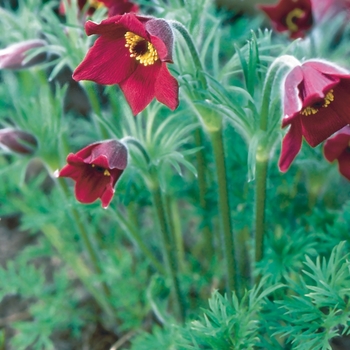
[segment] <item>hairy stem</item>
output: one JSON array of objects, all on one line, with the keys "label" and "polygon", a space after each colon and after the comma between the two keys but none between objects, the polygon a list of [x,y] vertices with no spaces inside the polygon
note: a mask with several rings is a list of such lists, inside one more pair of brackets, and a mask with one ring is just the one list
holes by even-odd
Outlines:
[{"label": "hairy stem", "polygon": [[237,291],[236,278],[236,268],[235,251],[229,205],[229,200],[227,186],[226,170],[224,148],[223,142],[222,129],[221,130],[210,132],[216,166],[218,189],[219,211],[221,216],[222,236],[222,242],[226,268],[226,289],[228,300],[231,300],[232,291]]}]

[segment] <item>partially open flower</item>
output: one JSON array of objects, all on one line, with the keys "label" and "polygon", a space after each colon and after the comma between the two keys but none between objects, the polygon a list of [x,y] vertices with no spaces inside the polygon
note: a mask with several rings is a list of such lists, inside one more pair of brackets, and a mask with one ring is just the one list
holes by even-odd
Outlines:
[{"label": "partially open flower", "polygon": [[70,153],[67,158],[67,165],[61,169],[57,174],[58,177],[68,177],[76,181],[75,190],[75,195],[78,201],[85,203],[91,203],[100,198],[103,207],[107,208],[113,197],[115,184],[122,174],[127,165],[127,148],[120,142],[116,140],[108,140],[106,141],[93,143],[74,154]]},{"label": "partially open flower", "polygon": [[281,0],[275,5],[260,5],[259,8],[267,14],[270,19],[275,30],[279,32],[283,32],[288,31],[291,38],[296,38],[303,37],[306,31],[310,29],[313,23],[312,9],[312,5],[310,0]]},{"label": "partially open flower", "polygon": [[291,70],[288,74],[285,81],[284,98],[284,117],[282,123],[282,128],[291,125],[283,140],[279,166],[281,171],[287,171],[292,162],[301,149],[302,141],[303,136],[312,147],[316,146],[349,123],[350,123],[350,116],[348,102],[350,98],[350,73],[328,62],[309,60]]},{"label": "partially open flower", "polygon": [[5,48],[0,50],[0,69],[11,69],[15,70],[20,69],[27,68],[45,61],[47,57],[46,53],[41,53],[37,55],[31,59],[27,62],[25,62],[26,55],[28,54],[31,49],[42,47],[48,44],[43,40],[37,39],[33,39],[13,44]]},{"label": "partially open flower", "polygon": [[20,130],[10,128],[0,129],[0,148],[4,148],[4,149],[15,153],[27,155],[25,154],[33,154],[38,146],[37,141],[35,137],[31,134]]},{"label": "partially open flower", "polygon": [[141,111],[155,98],[173,110],[178,106],[178,84],[175,78],[168,71],[166,63],[172,62],[173,34],[169,24],[164,20],[151,17],[143,17],[132,14],[126,14],[119,16],[114,16],[97,24],[91,21],[86,22],[85,30],[88,35],[98,34],[99,36],[85,58],[73,73],[73,78],[78,81],[83,80],[90,80],[105,85],[119,84],[131,108],[134,115]]},{"label": "partially open flower", "polygon": [[324,155],[326,159],[330,162],[337,160],[338,164],[339,172],[350,181],[350,126],[347,125],[335,134],[325,142],[324,147]]},{"label": "partially open flower", "polygon": [[[105,6],[108,10],[108,16],[110,17],[116,15],[120,15],[125,13],[134,12],[138,12],[138,6],[128,0],[78,0],[77,2],[80,11],[86,11],[87,16],[90,16],[98,9]],[[65,14],[65,9],[63,0],[61,1],[59,9],[60,14]]]}]

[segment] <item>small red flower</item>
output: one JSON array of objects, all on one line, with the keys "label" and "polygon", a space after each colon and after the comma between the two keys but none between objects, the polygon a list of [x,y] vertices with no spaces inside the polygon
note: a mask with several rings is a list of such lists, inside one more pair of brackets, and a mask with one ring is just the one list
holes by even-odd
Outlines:
[{"label": "small red flower", "polygon": [[117,181],[122,174],[127,165],[127,149],[122,143],[116,140],[107,140],[109,141],[97,142],[86,147],[74,154],[70,153],[67,158],[67,165],[56,175],[59,177],[69,177],[76,181],[75,190],[75,195],[78,201],[85,203],[91,203],[100,198],[103,207],[107,208],[113,197],[114,193],[114,187]]},{"label": "small red flower", "polygon": [[30,67],[43,62],[46,61],[47,56],[46,53],[41,53],[37,55],[24,64],[26,56],[31,49],[39,48],[48,45],[44,40],[37,39],[33,39],[16,43],[9,46],[5,48],[0,50],[0,69],[11,69],[16,70]]},{"label": "small red flower", "polygon": [[337,160],[338,164],[339,172],[350,181],[350,126],[347,125],[335,134],[325,142],[324,147],[324,155],[326,159],[330,162]]},{"label": "small red flower", "polygon": [[291,38],[296,38],[303,37],[306,31],[310,29],[313,23],[312,9],[312,5],[310,0],[281,0],[275,5],[259,5],[259,8],[267,14],[271,21],[276,31],[281,32],[288,31]]},{"label": "small red flower", "polygon": [[279,167],[281,171],[285,172],[301,149],[302,141],[302,136],[313,148],[349,123],[350,119],[349,106],[348,102],[350,98],[350,73],[328,62],[310,60],[294,68],[288,73],[285,81],[284,110],[285,117],[283,118],[282,125],[283,128],[290,125],[289,129],[282,142],[282,148],[279,163]]},{"label": "small red flower", "polygon": [[[108,16],[110,17],[115,15],[119,15],[130,12],[138,12],[139,9],[137,5],[132,3],[128,0],[78,0],[77,4],[78,4],[80,11],[86,10],[86,15],[90,16],[99,8],[105,6],[108,10]],[[65,2],[61,1],[59,9],[60,14],[65,15],[65,10],[64,3]],[[70,0],[68,1],[70,4]]]},{"label": "small red flower", "polygon": [[0,129],[0,147],[13,152],[21,154],[33,154],[38,145],[36,138],[32,134],[19,130],[10,128]]},{"label": "small red flower", "polygon": [[149,17],[142,17],[131,13],[118,16],[113,16],[97,24],[91,21],[87,22],[85,28],[87,35],[99,34],[98,38],[83,60],[73,73],[73,77],[76,81],[83,80],[90,80],[105,85],[119,84],[131,108],[134,115],[141,111],[155,98],[173,110],[178,106],[178,84],[175,78],[168,71],[166,63],[172,61],[173,35],[172,30],[166,20]]}]

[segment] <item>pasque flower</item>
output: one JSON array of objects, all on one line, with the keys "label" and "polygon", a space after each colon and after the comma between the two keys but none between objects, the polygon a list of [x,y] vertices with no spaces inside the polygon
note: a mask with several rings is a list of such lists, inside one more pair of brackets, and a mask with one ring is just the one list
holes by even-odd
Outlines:
[{"label": "pasque flower", "polygon": [[324,150],[323,148],[325,158],[330,162],[337,160],[338,164],[339,172],[350,181],[350,126],[347,125],[336,133],[331,137],[327,139],[324,145]]},{"label": "pasque flower", "polygon": [[281,171],[287,171],[292,162],[301,149],[302,141],[303,136],[311,147],[316,146],[349,123],[350,123],[349,103],[350,95],[350,73],[336,66],[329,62],[313,60],[309,60],[291,70],[287,75],[285,80],[284,95],[284,117],[282,123],[283,128],[291,125],[282,142],[282,147],[279,165]]},{"label": "pasque flower", "polygon": [[73,73],[73,78],[78,81],[83,80],[90,80],[105,85],[119,84],[134,115],[141,111],[155,98],[173,110],[178,106],[178,84],[175,78],[170,75],[166,63],[172,61],[173,34],[169,24],[164,20],[151,17],[144,17],[129,13],[111,17],[98,24],[91,21],[87,22],[85,28],[87,35],[100,35],[88,52],[85,58]]},{"label": "pasque flower", "polygon": [[288,31],[291,38],[303,37],[306,31],[311,28],[313,23],[312,8],[311,0],[281,0],[275,5],[259,5],[259,8],[265,12],[270,19],[276,31],[281,32]]},{"label": "pasque flower", "polygon": [[[86,14],[90,16],[99,8],[105,6],[108,10],[108,16],[110,17],[115,15],[119,15],[130,12],[138,12],[138,6],[130,1],[128,0],[78,0],[77,3],[79,7],[80,11],[86,10]],[[65,14],[65,9],[63,0],[61,1],[59,11],[61,14]]]},{"label": "pasque flower", "polygon": [[12,152],[25,155],[34,153],[38,145],[36,138],[31,134],[27,132],[21,130],[10,128],[0,129],[0,148],[3,148]]},{"label": "pasque flower", "polygon": [[108,141],[98,142],[91,144],[74,154],[69,154],[67,158],[67,165],[62,168],[62,170],[57,173],[57,177],[68,177],[76,181],[75,188],[75,195],[78,201],[85,203],[91,203],[100,198],[103,207],[107,208],[113,197],[115,184],[122,174],[127,165],[127,148],[120,142],[116,140],[106,140]]},{"label": "pasque flower", "polygon": [[0,69],[13,69],[15,70],[20,69],[27,68],[45,61],[47,57],[46,53],[41,53],[37,55],[25,63],[26,54],[27,55],[31,49],[39,48],[47,45],[46,41],[38,39],[32,39],[12,44],[5,48],[0,50]]}]

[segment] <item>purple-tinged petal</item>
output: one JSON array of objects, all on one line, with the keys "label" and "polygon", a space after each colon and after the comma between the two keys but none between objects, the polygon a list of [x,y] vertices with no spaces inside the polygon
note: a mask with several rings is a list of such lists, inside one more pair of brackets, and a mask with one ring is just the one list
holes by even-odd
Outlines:
[{"label": "purple-tinged petal", "polygon": [[161,68],[162,63],[160,61],[156,61],[155,63],[149,66],[144,66],[140,64],[132,75],[127,79],[120,83],[120,86],[131,108],[134,115],[135,115],[142,111],[152,100],[155,96],[155,85],[158,74]]},{"label": "purple-tinged petal", "polygon": [[85,58],[76,69],[73,74],[73,79],[77,81],[82,80],[90,80],[100,84],[108,85],[117,84],[126,79],[133,73],[138,65],[137,61],[130,58],[130,52],[125,46],[125,37],[116,40],[104,36],[100,36],[92,47],[88,52]]},{"label": "purple-tinged petal", "polygon": [[178,95],[178,91],[179,89],[177,80],[170,74],[165,64],[162,64],[161,68],[158,75],[155,86],[155,95],[157,100],[162,103],[169,107],[171,110],[175,110],[178,106],[179,102]]},{"label": "purple-tinged petal", "polygon": [[172,62],[172,53],[174,42],[174,37],[173,32],[170,26],[166,20],[162,19],[152,19],[147,22],[145,26],[147,30],[151,36],[151,41],[158,53],[159,58],[163,61]]},{"label": "purple-tinged petal", "polygon": [[343,68],[339,67],[336,65],[332,63],[333,64],[328,64],[327,62],[314,60],[310,61],[305,61],[302,66],[314,68],[313,69],[318,71],[322,74],[328,75],[332,75],[340,77],[347,77],[349,76],[349,72]]},{"label": "purple-tinged petal", "polygon": [[127,149],[124,144],[116,140],[108,140],[101,143],[94,148],[91,153],[91,162],[95,162],[96,158],[102,155],[108,159],[108,169],[117,169],[124,170],[127,165]]},{"label": "purple-tinged petal", "polygon": [[297,118],[291,125],[289,129],[282,142],[282,146],[281,153],[279,161],[279,168],[282,172],[286,172],[289,168],[291,164],[299,152],[301,148],[302,142],[302,131],[300,122]]}]

